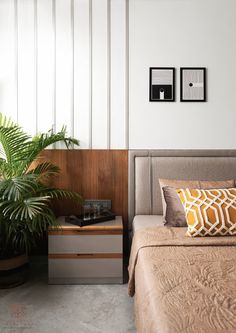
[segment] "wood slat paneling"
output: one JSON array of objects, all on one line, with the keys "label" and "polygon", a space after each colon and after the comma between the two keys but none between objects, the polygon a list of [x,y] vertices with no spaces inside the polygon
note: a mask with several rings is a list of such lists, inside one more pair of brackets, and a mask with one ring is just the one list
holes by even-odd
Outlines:
[{"label": "wood slat paneling", "polygon": [[[42,158],[48,160],[56,164],[61,168],[61,172],[60,176],[53,179],[50,185],[79,192],[85,199],[112,199],[112,210],[115,214],[123,216],[125,238],[123,243],[127,244],[128,201],[128,150],[45,150],[43,154]],[[69,202],[65,202],[55,203],[54,207],[57,215],[67,215],[79,213],[81,208]],[[125,249],[128,247],[125,244]]]}]

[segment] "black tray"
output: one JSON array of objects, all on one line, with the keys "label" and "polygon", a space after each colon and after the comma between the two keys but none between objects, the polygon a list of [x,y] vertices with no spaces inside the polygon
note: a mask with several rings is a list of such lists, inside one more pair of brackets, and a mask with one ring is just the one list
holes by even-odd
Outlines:
[{"label": "black tray", "polygon": [[65,221],[71,224],[73,224],[81,227],[95,224],[103,222],[108,221],[115,219],[115,214],[108,212],[104,213],[103,214],[96,218],[92,218],[88,220],[84,220],[82,215],[75,215],[67,216],[65,217]]}]

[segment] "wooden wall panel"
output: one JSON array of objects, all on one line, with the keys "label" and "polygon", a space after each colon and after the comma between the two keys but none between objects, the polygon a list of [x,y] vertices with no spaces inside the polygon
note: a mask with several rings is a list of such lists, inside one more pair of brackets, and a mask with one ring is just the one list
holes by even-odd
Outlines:
[{"label": "wooden wall panel", "polygon": [[[125,230],[127,230],[128,211],[128,150],[45,150],[43,154],[43,159],[47,159],[56,164],[61,168],[61,172],[60,176],[53,179],[51,185],[76,191],[80,193],[85,199],[112,199],[112,210],[118,215],[122,215],[124,223]],[[74,214],[79,212],[79,208],[69,202],[65,202],[55,204],[56,213],[59,215]]]}]

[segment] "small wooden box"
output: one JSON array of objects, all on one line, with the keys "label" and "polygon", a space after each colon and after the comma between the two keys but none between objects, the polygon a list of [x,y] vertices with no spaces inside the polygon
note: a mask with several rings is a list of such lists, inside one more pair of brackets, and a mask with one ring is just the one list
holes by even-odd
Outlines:
[{"label": "small wooden box", "polygon": [[51,284],[98,284],[115,283],[113,284],[123,283],[123,228],[122,217],[118,216],[115,220],[99,223],[99,224],[82,227],[76,226],[65,222],[65,217],[60,217],[58,221],[62,227],[59,229],[51,228],[48,233],[48,282]]}]

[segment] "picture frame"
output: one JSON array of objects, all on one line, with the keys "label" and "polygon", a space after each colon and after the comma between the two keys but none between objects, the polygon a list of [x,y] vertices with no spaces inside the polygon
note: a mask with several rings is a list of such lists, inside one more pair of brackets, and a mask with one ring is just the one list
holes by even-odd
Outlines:
[{"label": "picture frame", "polygon": [[183,102],[206,102],[207,99],[206,94],[206,67],[181,67],[180,70],[180,101]]},{"label": "picture frame", "polygon": [[175,68],[173,67],[150,67],[149,70],[149,101],[152,102],[174,102],[175,100]]}]

